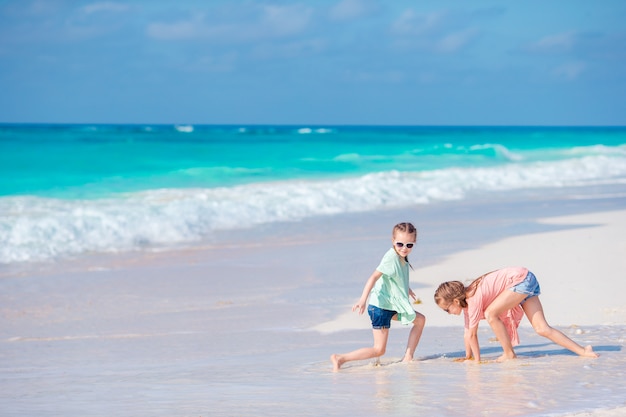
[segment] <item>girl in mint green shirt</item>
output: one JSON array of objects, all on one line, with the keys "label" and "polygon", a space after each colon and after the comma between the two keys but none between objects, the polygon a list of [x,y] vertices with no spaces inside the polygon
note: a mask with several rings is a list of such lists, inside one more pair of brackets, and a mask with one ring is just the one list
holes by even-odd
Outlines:
[{"label": "girl in mint green shirt", "polygon": [[[345,354],[333,354],[330,359],[333,364],[333,371],[338,371],[345,362],[379,357],[385,354],[391,320],[397,320],[406,325],[412,325],[403,359],[403,363],[413,361],[414,353],[419,342],[425,322],[425,316],[413,310],[409,297],[415,299],[415,295],[409,286],[409,265],[408,256],[416,242],[417,232],[414,226],[410,223],[400,223],[394,226],[392,233],[392,246],[383,257],[380,263],[365,284],[361,297],[352,309],[360,314],[364,313],[366,306],[372,322],[374,342],[372,347],[361,348]],[[369,306],[367,302],[369,296]]]}]

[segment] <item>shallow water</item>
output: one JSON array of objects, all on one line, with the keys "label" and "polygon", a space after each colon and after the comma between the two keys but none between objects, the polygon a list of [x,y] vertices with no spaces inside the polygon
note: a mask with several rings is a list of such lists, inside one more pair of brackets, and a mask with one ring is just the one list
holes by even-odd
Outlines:
[{"label": "shallow water", "polygon": [[[517,349],[519,359],[502,364],[490,363],[480,365],[453,362],[452,358],[462,356],[461,328],[427,328],[417,354],[419,361],[409,364],[398,363],[406,335],[403,329],[393,330],[388,353],[377,367],[372,360],[350,363],[337,373],[333,373],[327,357],[330,353],[369,344],[371,335],[368,330],[322,335],[306,331],[247,331],[216,335],[209,331],[188,334],[132,335],[71,340],[55,339],[2,341],[3,363],[0,398],[4,416],[131,416],[144,415],[167,416],[234,416],[281,415],[378,416],[398,415],[453,416],[460,415],[539,416],[623,405],[626,394],[626,357],[624,350],[626,327],[622,326],[562,330],[581,343],[591,343],[602,356],[597,359],[580,358],[525,329],[521,331],[522,344]],[[490,333],[483,330],[481,337],[485,359],[495,359],[500,351],[498,345],[488,340]]]}]

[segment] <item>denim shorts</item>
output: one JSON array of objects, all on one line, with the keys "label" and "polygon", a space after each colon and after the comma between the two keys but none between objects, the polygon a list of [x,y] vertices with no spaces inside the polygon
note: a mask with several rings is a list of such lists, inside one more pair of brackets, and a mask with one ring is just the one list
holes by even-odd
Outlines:
[{"label": "denim shorts", "polygon": [[527,297],[519,304],[522,304],[529,298],[540,295],[540,286],[534,274],[530,270],[524,280],[512,288],[510,289],[517,293],[523,294],[527,294]]},{"label": "denim shorts", "polygon": [[389,329],[391,326],[391,321],[393,317],[398,312],[390,310],[382,309],[376,306],[370,304],[368,307],[368,313],[370,317],[372,324],[373,329]]}]

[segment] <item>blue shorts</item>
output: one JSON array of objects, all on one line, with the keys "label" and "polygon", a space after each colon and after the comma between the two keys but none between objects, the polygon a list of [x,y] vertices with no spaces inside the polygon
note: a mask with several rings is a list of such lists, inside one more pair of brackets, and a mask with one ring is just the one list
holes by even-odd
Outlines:
[{"label": "blue shorts", "polygon": [[512,288],[510,289],[517,293],[523,294],[527,294],[527,296],[520,304],[522,304],[529,298],[540,295],[540,286],[534,274],[530,270],[524,280]]},{"label": "blue shorts", "polygon": [[376,306],[370,304],[368,307],[368,313],[370,317],[372,324],[373,329],[389,329],[391,326],[391,320],[397,313],[396,311],[388,310],[380,308]]}]

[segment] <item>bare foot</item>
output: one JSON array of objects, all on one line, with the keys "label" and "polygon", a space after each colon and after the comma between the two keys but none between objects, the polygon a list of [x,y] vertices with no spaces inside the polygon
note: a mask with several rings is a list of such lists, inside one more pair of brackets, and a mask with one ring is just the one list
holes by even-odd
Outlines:
[{"label": "bare foot", "polygon": [[584,357],[597,358],[599,357],[599,354],[598,354],[593,351],[593,347],[590,345],[589,345],[584,348],[584,352],[580,355]]},{"label": "bare foot", "polygon": [[409,356],[405,356],[402,361],[404,363],[409,363],[414,361],[413,357]]},{"label": "bare foot", "polygon": [[496,358],[496,362],[500,362],[498,363],[504,362],[508,360],[516,359],[516,357],[515,353],[511,353],[513,354],[505,354],[501,355],[497,360]]},{"label": "bare foot", "polygon": [[345,361],[341,356],[336,354],[332,354],[330,357],[330,359],[333,364],[333,372],[338,372],[341,366]]}]

